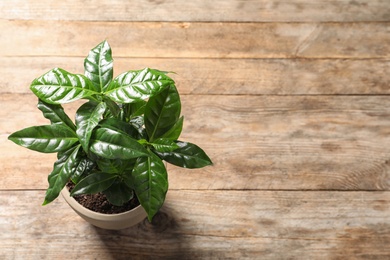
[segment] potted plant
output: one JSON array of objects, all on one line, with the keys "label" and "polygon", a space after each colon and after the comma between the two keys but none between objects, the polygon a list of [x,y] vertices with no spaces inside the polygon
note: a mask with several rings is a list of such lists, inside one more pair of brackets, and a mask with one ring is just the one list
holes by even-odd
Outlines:
[{"label": "potted plant", "polygon": [[[57,198],[62,191],[65,198],[73,208],[79,207],[72,197],[84,194],[103,194],[112,205],[120,206],[136,197],[139,202],[136,222],[141,220],[147,215],[150,222],[164,203],[168,187],[168,178],[164,161],[185,168],[200,168],[212,164],[211,160],[201,148],[194,144],[178,140],[183,126],[180,97],[173,80],[169,77],[167,72],[147,68],[140,70],[127,71],[113,79],[113,62],[111,49],[107,41],[103,41],[90,51],[84,62],[85,75],[70,73],[57,67],[32,81],[30,89],[38,98],[38,109],[42,111],[44,117],[50,120],[50,125],[32,126],[13,133],[7,138],[20,146],[43,153],[57,153],[57,160],[54,164],[53,170],[48,177],[49,186],[46,193],[43,205],[50,203]],[[89,214],[91,210],[81,207],[83,212],[77,212],[93,224],[104,228],[119,229],[135,224],[125,219],[124,213],[112,215],[96,213],[93,221],[85,212]],[[61,104],[72,102],[81,99],[87,100],[78,108],[75,117],[75,123],[69,118]],[[102,221],[113,216],[120,216],[109,225]],[[67,183],[75,185],[70,193],[66,187]]]}]

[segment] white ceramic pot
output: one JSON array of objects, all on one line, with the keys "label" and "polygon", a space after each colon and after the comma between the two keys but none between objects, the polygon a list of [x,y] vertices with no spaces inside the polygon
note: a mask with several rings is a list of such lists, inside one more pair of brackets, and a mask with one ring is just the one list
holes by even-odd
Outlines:
[{"label": "white ceramic pot", "polygon": [[108,214],[98,213],[88,209],[84,207],[80,204],[71,196],[66,186],[61,192],[63,197],[73,210],[85,220],[91,224],[98,227],[105,229],[117,230],[122,229],[128,228],[137,224],[146,218],[147,215],[144,209],[140,206],[126,212],[115,214]]}]

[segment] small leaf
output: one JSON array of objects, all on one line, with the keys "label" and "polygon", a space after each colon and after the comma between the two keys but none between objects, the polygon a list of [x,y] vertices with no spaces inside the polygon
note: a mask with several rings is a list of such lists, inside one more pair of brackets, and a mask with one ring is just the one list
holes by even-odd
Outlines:
[{"label": "small leaf", "polygon": [[73,183],[77,183],[94,169],[96,165],[94,162],[87,157],[82,157],[79,162],[71,177],[71,179]]},{"label": "small leaf", "polygon": [[117,177],[116,175],[108,174],[110,173],[98,172],[94,172],[83,179],[77,184],[76,184],[71,193],[70,196],[74,196],[84,194],[93,194],[104,191],[108,188],[113,184]]},{"label": "small leaf", "polygon": [[154,140],[151,144],[155,149],[156,151],[164,153],[165,152],[170,152],[180,147],[173,141],[169,139],[161,138]]},{"label": "small leaf", "polygon": [[66,126],[58,124],[53,125],[35,126],[23,129],[12,134],[7,138],[10,140],[19,145],[27,148],[33,150],[44,153],[51,153],[64,151],[68,149],[75,143],[79,140],[73,130]]},{"label": "small leaf", "polygon": [[115,181],[109,188],[103,191],[107,198],[110,203],[116,206],[121,206],[133,198],[134,194],[133,190],[128,187],[125,183],[117,181]]},{"label": "small leaf", "polygon": [[161,137],[162,138],[173,140],[177,140],[179,138],[182,131],[184,118],[183,116],[178,119],[178,120],[168,131],[164,133]]},{"label": "small leaf", "polygon": [[127,121],[135,117],[143,115],[145,110],[146,102],[145,100],[141,100],[136,102],[125,104],[123,104],[124,117],[125,117]]},{"label": "small leaf", "polygon": [[104,97],[104,101],[107,105],[107,106],[109,109],[111,113],[114,117],[118,117],[118,116],[120,112],[121,111],[119,106],[113,101],[109,98],[105,96]]},{"label": "small leaf", "polygon": [[78,156],[78,152],[81,146],[79,145],[72,148],[67,151],[68,152],[63,153],[62,157],[55,162],[53,170],[48,177],[49,187],[46,192],[45,199],[42,205],[45,205],[51,202],[58,197],[59,193],[64,187],[80,162],[80,157]]},{"label": "small leaf", "polygon": [[159,153],[161,152],[156,152],[162,159],[174,165],[186,168],[201,168],[212,164],[211,160],[201,148],[194,144],[186,142],[176,141],[179,148],[171,152]]},{"label": "small leaf", "polygon": [[99,125],[104,128],[107,128],[120,131],[129,135],[134,138],[138,136],[138,131],[132,124],[128,123],[116,118],[107,118],[109,119],[105,119],[100,122]]},{"label": "small leaf", "polygon": [[75,131],[76,129],[75,125],[74,124],[71,119],[67,116],[62,106],[58,104],[56,105],[47,103],[42,100],[39,100],[37,106],[39,110],[41,110],[45,118],[49,119],[52,124],[63,124]]},{"label": "small leaf", "polygon": [[103,41],[90,51],[86,59],[84,60],[85,76],[91,80],[94,86],[96,91],[99,92],[103,91],[107,88],[113,77],[113,62],[111,49],[107,41]]},{"label": "small leaf", "polygon": [[166,194],[168,189],[168,181],[167,172],[164,164],[159,157],[152,153],[151,152],[149,157],[142,157],[138,158],[132,174],[133,183],[135,192],[140,202],[140,203],[147,213],[149,221],[151,221],[153,217],[158,211],[164,203]]},{"label": "small leaf", "polygon": [[139,101],[150,97],[159,92],[166,87],[175,83],[173,80],[163,73],[159,71],[147,68],[146,69],[137,71],[129,71],[121,74],[113,80],[107,89],[105,94],[114,101],[120,103],[130,103]]},{"label": "small leaf", "polygon": [[94,88],[90,80],[85,77],[86,76],[76,74],[72,74],[64,70],[59,68],[55,68],[38,78],[33,81],[30,87],[31,91],[40,99],[48,103],[53,104],[59,104],[71,102],[82,98],[86,98],[99,93],[95,91],[94,92]]},{"label": "small leaf", "polygon": [[99,158],[97,161],[98,166],[100,170],[107,173],[116,174],[120,174],[125,171],[128,170],[132,170],[135,163],[135,160],[129,160],[111,159]]},{"label": "small leaf", "polygon": [[122,132],[107,128],[100,128],[95,131],[93,138],[92,136],[91,142],[90,151],[101,157],[109,159],[130,159],[135,158],[141,156],[148,156],[147,150],[140,144],[134,139],[130,136]]},{"label": "small leaf", "polygon": [[93,102],[89,102],[84,104],[77,110],[76,115],[76,124],[77,128],[76,132],[81,144],[82,144],[84,150],[88,153],[89,146],[89,142],[92,134],[93,129],[97,126],[99,122],[102,118],[102,116],[106,109],[106,103],[102,102],[97,104]]},{"label": "small leaf", "polygon": [[173,127],[178,120],[180,115],[181,109],[181,105],[180,98],[175,86],[172,85],[156,95],[150,98],[147,103],[145,109],[145,113],[144,117],[145,123],[145,128],[147,133],[149,137],[150,142],[162,136]]}]

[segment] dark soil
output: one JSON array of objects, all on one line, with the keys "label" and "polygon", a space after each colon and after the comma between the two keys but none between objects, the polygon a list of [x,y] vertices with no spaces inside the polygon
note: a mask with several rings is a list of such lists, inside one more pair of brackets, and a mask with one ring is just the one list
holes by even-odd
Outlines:
[{"label": "dark soil", "polygon": [[[110,203],[107,199],[105,195],[101,193],[95,194],[90,194],[74,196],[75,200],[84,207],[96,212],[107,214],[115,214],[125,212],[130,210],[134,208],[140,204],[136,196],[125,204],[121,206],[116,206]],[[73,182],[68,182],[66,186],[71,192],[74,186]]]}]

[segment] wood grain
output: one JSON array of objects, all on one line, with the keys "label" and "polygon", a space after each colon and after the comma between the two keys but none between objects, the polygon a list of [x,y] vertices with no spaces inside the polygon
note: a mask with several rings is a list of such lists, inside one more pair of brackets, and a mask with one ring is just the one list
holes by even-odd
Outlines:
[{"label": "wood grain", "polygon": [[[184,129],[180,139],[195,143],[205,149],[214,162],[214,166],[196,170],[184,170],[169,165],[170,175],[170,187],[176,189],[274,189],[299,190],[303,189],[350,190],[390,190],[390,147],[384,144],[390,143],[390,99],[386,96],[269,96],[185,95],[182,97],[184,121]],[[6,136],[12,132],[28,126],[48,123],[35,107],[36,99],[33,95],[4,94],[0,98],[1,106],[8,109],[0,109],[0,146],[3,151],[7,151],[0,159],[0,165],[13,175],[3,177],[0,189],[47,188],[46,176],[51,170],[55,158],[21,148],[6,140]],[[71,116],[77,106],[67,106]],[[29,175],[33,186],[24,181]],[[15,96],[19,101],[14,104]],[[20,158],[17,162],[12,158]],[[198,181],[204,179],[208,181]]]},{"label": "wood grain", "polygon": [[[106,38],[110,41],[117,57],[214,58],[360,58],[390,58],[390,36],[388,23],[326,23],[322,24],[308,23],[182,23],[150,22],[146,23],[138,22],[102,22],[50,21],[0,20],[1,40],[0,56],[71,56],[84,57],[91,48]],[[88,37],[77,37],[80,35],[88,35]],[[46,36],[51,36],[49,41]]]},{"label": "wood grain", "polygon": [[345,0],[330,1],[310,0],[292,0],[288,1],[268,0],[254,0],[246,1],[232,0],[228,1],[224,0],[205,1],[197,0],[183,2],[179,0],[163,1],[127,1],[113,0],[108,2],[102,0],[84,1],[81,8],[79,1],[57,1],[43,0],[39,1],[29,0],[1,0],[0,5],[0,12],[2,19],[50,20],[115,21],[210,21],[271,22],[311,21],[320,22],[336,21],[340,22],[375,21],[390,21],[390,6],[386,0],[357,0],[353,1]]},{"label": "wood grain", "polygon": [[152,223],[145,221],[132,228],[120,231],[109,231],[95,228],[84,221],[60,198],[48,206],[41,207],[40,203],[44,195],[44,191],[0,191],[0,223],[1,231],[0,258],[5,259],[21,258],[25,256],[42,259],[129,259],[162,258],[207,259],[211,258],[236,259],[331,259],[354,258],[385,259],[390,257],[390,232],[389,217],[390,192],[312,192],[306,191],[288,192],[268,191],[168,191],[167,202]]},{"label": "wood grain", "polygon": [[[181,94],[214,94],[229,95],[233,94],[260,95],[268,94],[275,95],[307,95],[330,94],[390,94],[390,60],[374,59],[361,60],[351,59],[186,59],[164,58],[160,59],[150,58],[115,58],[115,48],[114,51],[114,74],[117,75],[125,71],[149,67],[167,71],[173,71],[177,74],[169,74],[175,80]],[[45,73],[56,66],[71,72],[81,74],[85,71],[83,67],[84,57],[0,57],[0,71],[6,75],[0,82],[0,93],[30,93],[29,86],[33,79]]]}]

